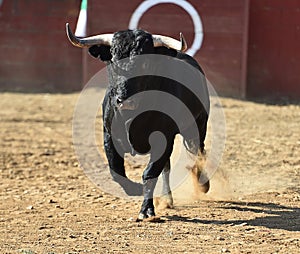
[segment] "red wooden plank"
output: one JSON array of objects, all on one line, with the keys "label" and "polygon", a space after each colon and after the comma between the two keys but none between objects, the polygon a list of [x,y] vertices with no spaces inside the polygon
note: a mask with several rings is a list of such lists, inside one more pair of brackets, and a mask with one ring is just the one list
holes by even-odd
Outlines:
[{"label": "red wooden plank", "polygon": [[298,8],[292,9],[286,9],[282,10],[282,21],[281,21],[283,25],[292,25],[296,27],[299,27],[300,23],[300,2],[299,0],[299,4]]},{"label": "red wooden plank", "polygon": [[[234,7],[242,7],[244,6],[244,2],[243,1],[229,0],[213,0],[215,1],[207,0],[202,0],[200,6],[203,5],[203,6],[211,8],[212,7],[218,8],[222,8],[227,7],[227,8]],[[192,0],[191,3],[195,5],[199,4],[197,0]]]},{"label": "red wooden plank", "polygon": [[299,8],[300,1],[298,0],[283,0],[285,1],[279,0],[255,0],[254,2],[255,6],[259,6],[265,8],[281,8],[279,9],[286,8]]},{"label": "red wooden plank", "polygon": [[[16,0],[14,1],[4,1],[0,11],[0,38],[0,53],[1,57],[0,70],[0,85],[2,88],[6,84],[30,87],[40,86],[40,89],[58,84],[70,90],[81,87],[82,80],[81,64],[82,60],[81,51],[70,45],[65,34],[65,23],[68,21],[74,24],[77,19],[78,11],[78,0],[73,0],[57,1],[57,3],[50,1],[36,1],[30,0],[26,1]],[[58,11],[52,11],[57,8],[61,10]],[[75,7],[77,11],[75,16]]]},{"label": "red wooden plank", "polygon": [[47,64],[41,65],[37,65],[33,63],[27,63],[27,65],[20,64],[0,65],[1,69],[1,79],[3,83],[16,83],[19,81],[21,87],[25,83],[36,83],[37,80],[40,86],[44,86],[56,84],[59,85],[68,84],[70,89],[75,88],[74,84],[78,83],[81,79],[81,72],[78,72],[76,66],[71,66],[55,65],[57,66]]}]

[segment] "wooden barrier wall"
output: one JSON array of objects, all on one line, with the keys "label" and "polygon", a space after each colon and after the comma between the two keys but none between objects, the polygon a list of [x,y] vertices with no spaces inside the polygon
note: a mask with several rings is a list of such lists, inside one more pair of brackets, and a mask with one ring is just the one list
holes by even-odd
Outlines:
[{"label": "wooden barrier wall", "polygon": [[82,84],[82,51],[70,46],[65,33],[65,23],[68,21],[72,23],[76,23],[81,0],[40,1],[32,0],[3,0],[0,10],[0,52],[1,56],[0,67],[0,86],[1,90],[39,91],[70,91],[80,89]]},{"label": "wooden barrier wall", "polygon": [[299,76],[300,65],[300,0],[251,0],[250,17],[249,31],[247,89],[247,97],[266,97],[277,98],[288,97],[300,100],[300,74]]},{"label": "wooden barrier wall", "polygon": [[[300,76],[298,72],[300,64],[300,0],[186,0],[194,9],[201,19],[203,28],[204,36],[201,48],[196,52],[195,57],[201,65],[215,88],[219,94],[236,97],[285,97],[300,98]],[[88,55],[86,50],[81,50],[70,45],[66,38],[65,31],[65,23],[69,22],[74,32],[78,16],[81,0],[62,0],[58,1],[44,0],[2,0],[0,7],[0,90],[38,91],[69,91],[80,90],[90,77],[105,66]],[[153,33],[159,33],[178,38],[179,32],[183,32],[189,45],[192,45],[195,38],[194,24],[191,15],[177,3],[185,1],[170,0],[178,4],[163,3],[155,5],[145,11],[138,22],[138,27]],[[132,15],[144,1],[140,0],[112,0],[108,1],[88,0],[88,17],[87,34],[92,34],[112,32],[128,28]]]},{"label": "wooden barrier wall", "polygon": [[[249,0],[190,0],[189,3],[195,8],[201,19],[204,31],[204,38],[201,49],[196,53],[195,57],[203,68],[216,90],[223,95],[243,97],[245,93],[246,69],[247,38],[248,32],[248,14]],[[192,46],[194,38],[194,25],[191,17],[188,12],[178,5],[165,3],[156,5],[145,11],[138,23],[138,27],[153,33],[168,35],[178,39],[181,31],[187,40],[188,45]],[[143,1],[137,0],[125,1],[113,0],[107,1],[89,0],[88,11],[89,20],[88,23],[88,34],[107,33],[127,29],[131,18],[134,12]],[[104,66],[86,55],[85,80],[89,79],[96,71]]]}]

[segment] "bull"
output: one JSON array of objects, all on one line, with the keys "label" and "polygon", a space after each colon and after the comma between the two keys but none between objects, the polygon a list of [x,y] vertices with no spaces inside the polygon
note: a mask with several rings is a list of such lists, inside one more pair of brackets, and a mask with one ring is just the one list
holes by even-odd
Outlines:
[{"label": "bull", "polygon": [[[178,134],[182,135],[186,149],[193,154],[203,156],[205,152],[204,143],[207,129],[207,124],[209,113],[209,97],[205,78],[196,80],[202,88],[201,100],[186,87],[174,80],[154,75],[149,75],[127,78],[130,71],[143,70],[147,68],[166,68],[156,62],[147,63],[147,55],[162,55],[185,63],[192,67],[204,77],[204,72],[196,60],[183,52],[188,48],[182,33],[179,41],[167,36],[153,35],[140,29],[120,31],[113,34],[104,34],[83,38],[75,37],[67,23],[66,28],[68,38],[73,45],[82,48],[87,48],[91,56],[105,62],[108,67],[109,85],[103,101],[103,124],[104,148],[113,180],[119,183],[128,195],[140,195],[144,197],[138,217],[139,220],[156,218],[153,197],[154,190],[158,178],[162,173],[163,188],[169,207],[173,207],[173,200],[169,182],[170,170],[170,158],[173,148],[175,136]],[[197,135],[191,135],[191,123],[185,121],[180,128],[173,118],[156,110],[149,110],[132,119],[135,111],[144,104],[155,103],[155,98],[144,97],[132,99],[134,95],[145,91],[159,91],[171,94],[185,104],[192,114],[197,128]],[[150,160],[142,175],[142,184],[134,183],[127,178],[124,165],[124,153],[139,154],[150,153]],[[157,131],[165,136],[163,152],[159,141],[151,145],[149,141],[150,134]],[[209,188],[209,182],[207,178],[202,185],[205,193]],[[145,61],[139,62],[135,60],[139,56],[144,56]],[[196,178],[199,179],[199,170],[195,170]],[[129,59],[126,63],[122,63],[122,59]],[[112,124],[118,127],[113,130]],[[128,124],[130,121],[130,129]]]}]

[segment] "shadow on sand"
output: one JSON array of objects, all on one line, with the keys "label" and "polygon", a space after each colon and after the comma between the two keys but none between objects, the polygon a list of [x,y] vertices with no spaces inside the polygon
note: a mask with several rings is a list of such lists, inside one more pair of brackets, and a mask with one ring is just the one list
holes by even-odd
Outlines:
[{"label": "shadow on sand", "polygon": [[190,223],[210,224],[223,225],[240,225],[246,223],[250,226],[263,226],[270,229],[281,229],[289,231],[300,231],[300,207],[292,207],[284,206],[272,203],[250,202],[219,202],[217,203],[226,205],[226,207],[222,206],[216,208],[228,210],[233,210],[241,212],[252,212],[258,214],[260,214],[258,218],[241,220],[230,219],[222,220],[204,220],[197,218],[191,218],[183,216],[166,216],[167,219],[173,221],[178,221]]}]

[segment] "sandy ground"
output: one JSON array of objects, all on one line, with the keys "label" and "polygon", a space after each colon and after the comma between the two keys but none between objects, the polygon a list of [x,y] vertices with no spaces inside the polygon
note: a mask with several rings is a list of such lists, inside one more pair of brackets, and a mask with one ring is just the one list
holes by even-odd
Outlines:
[{"label": "sandy ground", "polygon": [[[222,98],[222,102],[226,117],[226,146],[219,169],[211,180],[211,189],[207,195],[195,196],[191,184],[185,184],[175,191],[175,209],[158,209],[157,212],[161,219],[160,223],[138,222],[134,221],[140,206],[140,201],[118,198],[104,192],[88,179],[80,167],[73,148],[72,137],[72,117],[78,94],[58,95],[1,93],[0,98],[1,139],[0,154],[0,253],[161,253],[300,253],[300,109],[300,105],[275,106]],[[140,177],[143,165],[136,159],[131,159],[127,164],[128,172],[134,177]]]}]

